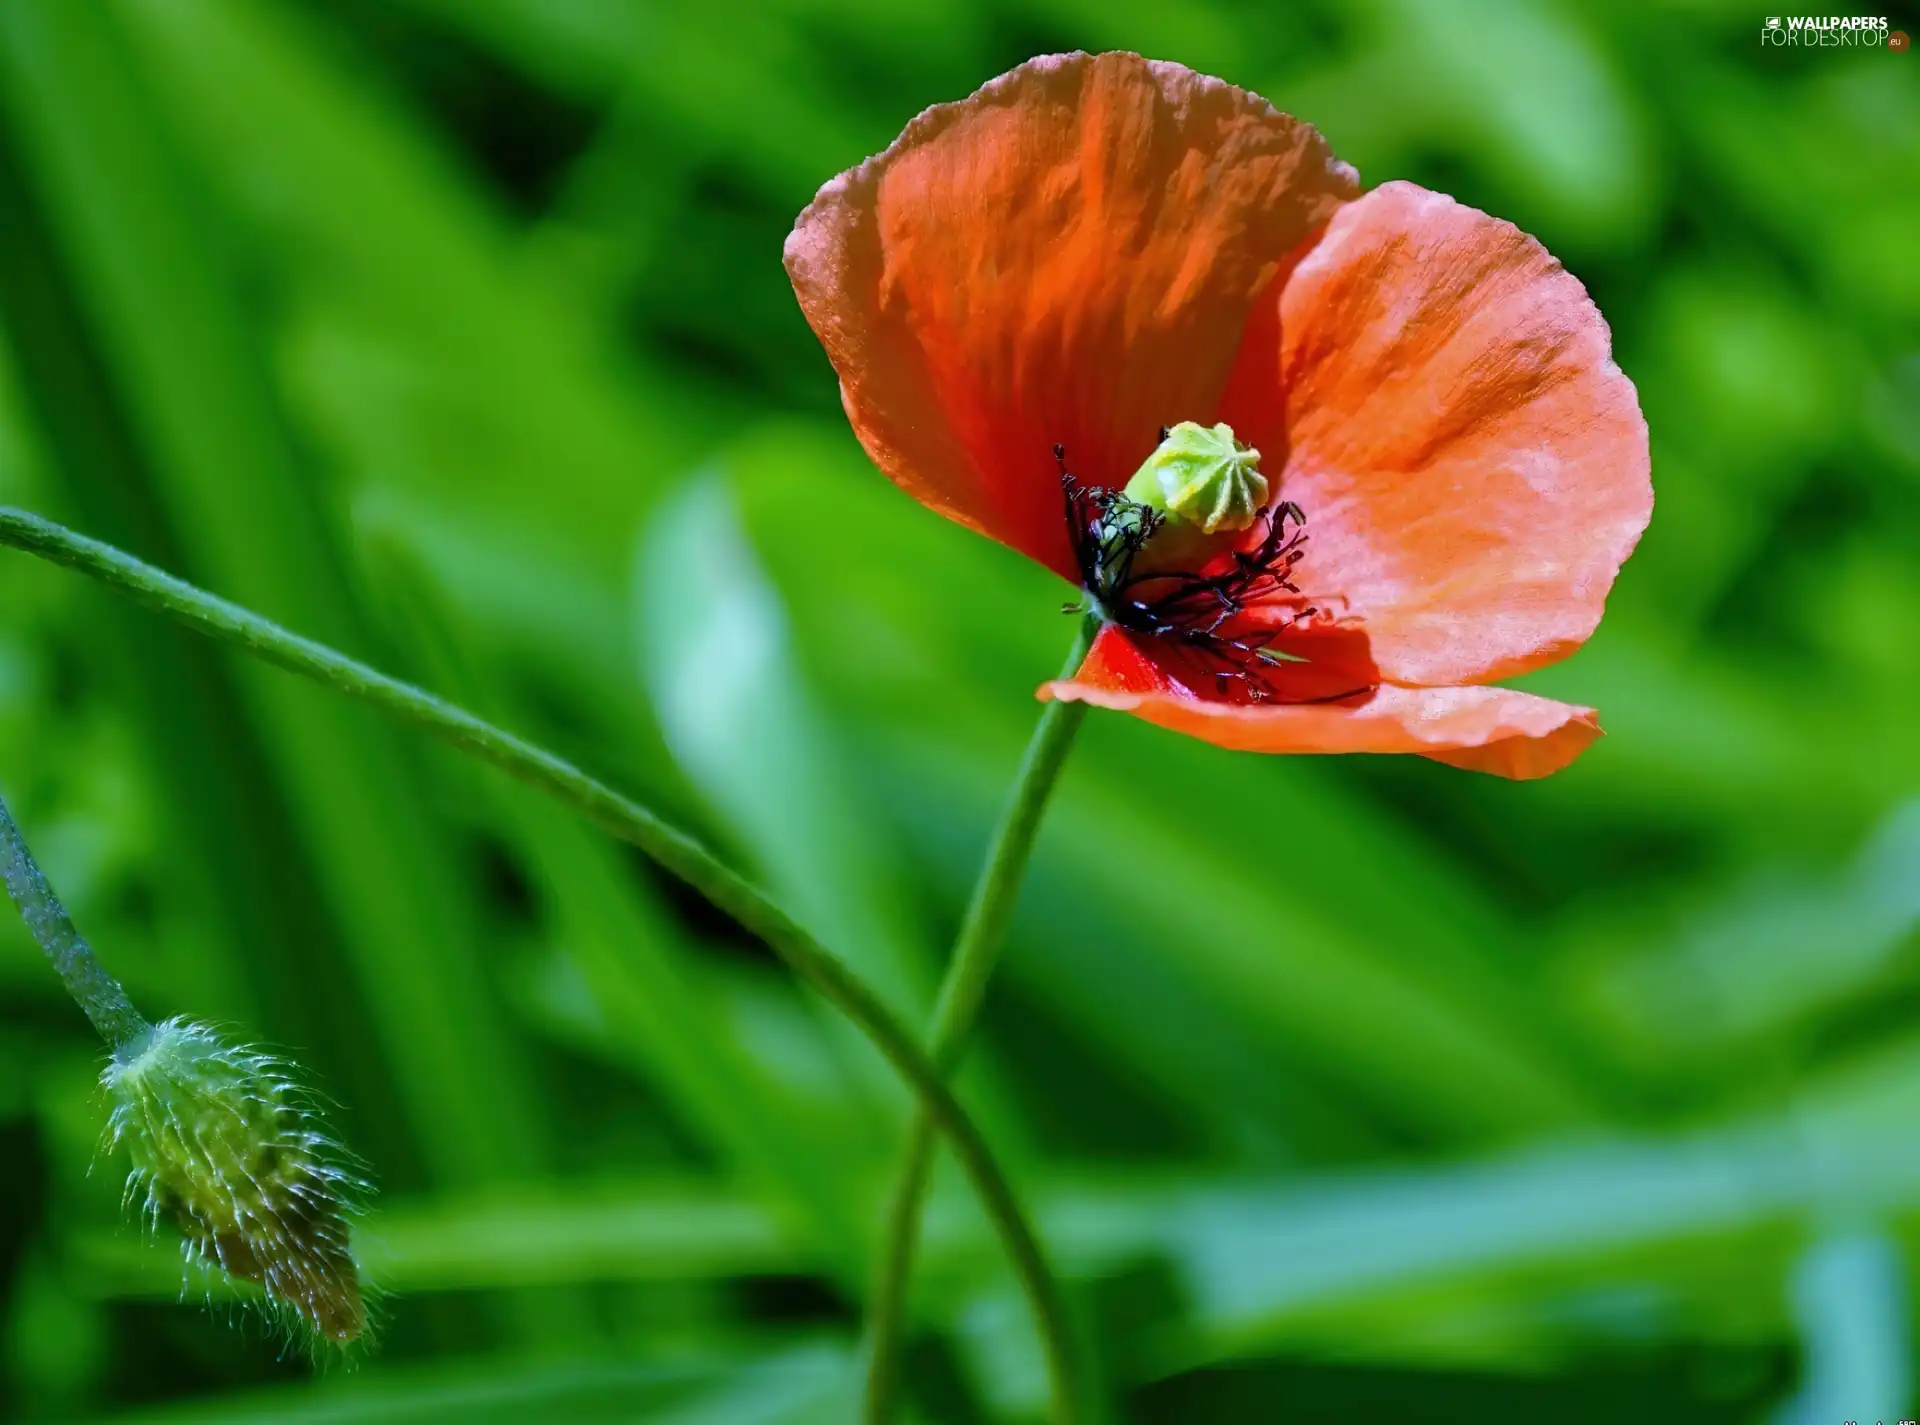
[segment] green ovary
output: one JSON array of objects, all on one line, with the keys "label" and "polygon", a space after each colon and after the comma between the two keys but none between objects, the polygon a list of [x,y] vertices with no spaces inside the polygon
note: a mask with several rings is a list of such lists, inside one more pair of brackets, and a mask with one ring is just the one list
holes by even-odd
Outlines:
[{"label": "green ovary", "polygon": [[1267,478],[1259,471],[1260,452],[1238,442],[1230,426],[1222,423],[1209,427],[1187,420],[1173,426],[1123,490],[1126,498],[1161,511],[1165,521],[1144,551],[1149,569],[1195,569],[1234,543],[1233,537],[1256,524],[1270,495]]}]

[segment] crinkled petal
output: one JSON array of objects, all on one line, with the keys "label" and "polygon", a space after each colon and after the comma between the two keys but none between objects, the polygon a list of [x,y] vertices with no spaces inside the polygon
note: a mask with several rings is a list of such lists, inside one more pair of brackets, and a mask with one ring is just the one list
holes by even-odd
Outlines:
[{"label": "crinkled petal", "polygon": [[1566,767],[1601,734],[1595,711],[1510,689],[1487,687],[1411,688],[1386,683],[1338,701],[1310,703],[1233,702],[1207,695],[1169,676],[1165,662],[1151,656],[1125,634],[1111,627],[1105,629],[1074,679],[1049,682],[1038,691],[1041,698],[1061,698],[1134,714],[1152,723],[1229,749],[1270,753],[1416,753],[1461,767],[1516,779],[1540,778]]},{"label": "crinkled petal", "polygon": [[1239,347],[1249,307],[1293,253],[1357,192],[1356,178],[1313,130],[1246,92],[1179,66],[1121,54],[1040,57],[994,80],[969,99],[922,113],[889,149],[824,186],[786,243],[786,263],[801,305],[838,373],[852,426],[879,467],[920,501],[1073,577],[1052,445],[1064,444],[1074,473],[1088,483],[1120,485],[1154,447],[1161,424],[1211,419]]},{"label": "crinkled petal", "polygon": [[1611,359],[1608,328],[1584,290],[1535,240],[1503,221],[1411,184],[1394,182],[1339,210],[1318,242],[1254,316],[1221,414],[1280,468],[1280,494],[1304,508],[1310,542],[1298,578],[1312,600],[1362,627],[1384,678],[1425,687],[1492,681],[1561,659],[1593,633],[1613,580],[1650,518],[1652,499],[1647,432],[1633,387]]}]

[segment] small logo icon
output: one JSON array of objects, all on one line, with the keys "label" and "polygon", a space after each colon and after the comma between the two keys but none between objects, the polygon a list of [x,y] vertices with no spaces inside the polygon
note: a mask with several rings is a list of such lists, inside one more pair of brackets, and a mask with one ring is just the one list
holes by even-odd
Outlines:
[{"label": "small logo icon", "polygon": [[1766,28],[1771,29],[1778,29],[1781,24],[1781,17],[1777,16],[1770,16],[1766,22]]},{"label": "small logo icon", "polygon": [[1906,32],[1897,30],[1889,32],[1886,42],[1887,48],[1895,52],[1905,52],[1910,46],[1910,37]]}]

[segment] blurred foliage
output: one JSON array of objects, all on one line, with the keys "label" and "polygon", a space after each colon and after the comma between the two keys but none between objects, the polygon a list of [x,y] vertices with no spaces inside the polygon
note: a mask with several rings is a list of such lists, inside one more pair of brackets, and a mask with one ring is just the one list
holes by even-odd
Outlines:
[{"label": "blurred foliage", "polygon": [[[1050,816],[966,1088],[1038,1209],[1092,1322],[1119,1420],[1836,1421],[1913,1411],[1911,1274],[1920,1224],[1920,59],[1886,52],[1762,50],[1749,5],[1370,0],[1350,5],[922,0],[5,0],[0,20],[0,492],[483,709],[659,803],[753,869],[907,1013],[923,1015],[992,815],[1069,630],[1052,576],[920,510],[864,463],[778,264],[783,233],[818,183],[885,143],[913,112],[1046,49],[1130,47],[1242,82],[1317,124],[1370,183],[1410,176],[1532,230],[1594,290],[1652,422],[1659,510],[1592,646],[1531,684],[1603,709],[1611,736],[1562,777],[1516,786],[1409,759],[1250,760],[1096,715]],[[76,915],[148,1014],[221,1017],[309,1063],[386,1191],[364,1243],[388,1296],[383,1347],[356,1370],[313,1373],[117,1214],[119,1164],[96,1164],[98,1049],[15,923],[0,924],[0,1403],[12,1418],[193,1420],[798,1422],[848,1418],[850,1354],[880,1187],[907,1103],[874,1056],[734,927],[534,797],[284,675],[238,663],[51,569],[0,559],[0,779]],[[1033,1419],[1039,1363],[1002,1260],[957,1179],[940,1177],[931,1209],[911,1381],[926,1420]]]}]

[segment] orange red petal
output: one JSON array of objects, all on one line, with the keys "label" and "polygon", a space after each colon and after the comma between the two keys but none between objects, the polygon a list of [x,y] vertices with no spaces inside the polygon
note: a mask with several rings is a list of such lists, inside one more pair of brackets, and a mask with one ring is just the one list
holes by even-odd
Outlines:
[{"label": "orange red petal", "polygon": [[1286,459],[1278,491],[1305,509],[1310,543],[1299,577],[1307,596],[1363,629],[1383,678],[1416,685],[1488,682],[1558,660],[1592,634],[1615,576],[1649,520],[1652,500],[1647,434],[1632,385],[1611,360],[1608,328],[1584,290],[1536,241],[1509,224],[1414,185],[1396,181],[1341,209],[1289,277],[1262,301],[1220,415],[1266,454],[1269,471]]},{"label": "orange red petal", "polygon": [[1357,191],[1357,179],[1313,130],[1246,92],[1178,66],[1123,53],[1039,58],[991,82],[968,100],[927,110],[883,153],[829,183],[802,215],[786,246],[786,263],[801,304],[840,377],[847,414],[871,457],[893,480],[927,505],[1074,578],[1051,448],[1058,441],[1083,481],[1120,485],[1153,448],[1160,425],[1206,417],[1218,406],[1252,303],[1291,256]]},{"label": "orange red petal", "polygon": [[1075,678],[1044,684],[1038,694],[1134,714],[1157,725],[1234,750],[1270,753],[1415,753],[1463,767],[1517,779],[1539,778],[1565,767],[1601,735],[1595,711],[1509,689],[1485,687],[1410,688],[1387,683],[1338,701],[1314,703],[1237,703],[1210,696],[1167,675],[1165,660],[1151,655],[1119,629],[1105,628]]}]

